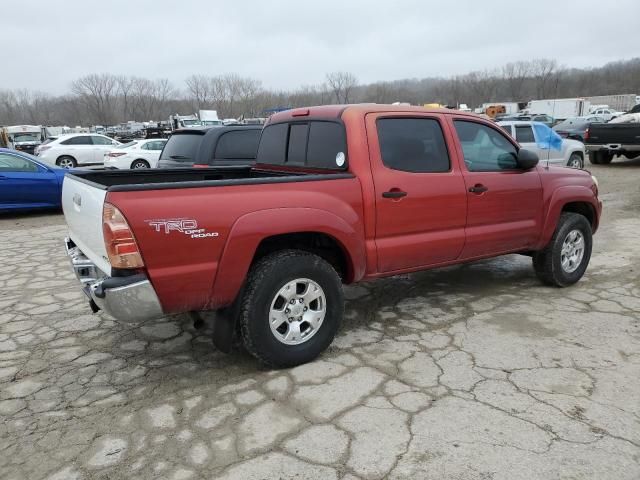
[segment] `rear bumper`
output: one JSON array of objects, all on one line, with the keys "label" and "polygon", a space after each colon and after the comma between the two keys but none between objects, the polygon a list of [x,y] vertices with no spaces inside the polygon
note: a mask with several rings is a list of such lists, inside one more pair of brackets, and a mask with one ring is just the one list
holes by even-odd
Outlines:
[{"label": "rear bumper", "polygon": [[142,273],[124,277],[109,277],[91,262],[77,246],[67,237],[65,243],[66,250],[75,274],[82,286],[82,290],[88,296],[93,311],[103,310],[116,319],[125,322],[130,321],[137,322],[164,316],[160,302],[154,289],[146,275]]},{"label": "rear bumper", "polygon": [[613,143],[611,144],[586,144],[585,148],[587,152],[592,152],[605,151],[609,152],[640,151],[640,145],[619,144]]}]

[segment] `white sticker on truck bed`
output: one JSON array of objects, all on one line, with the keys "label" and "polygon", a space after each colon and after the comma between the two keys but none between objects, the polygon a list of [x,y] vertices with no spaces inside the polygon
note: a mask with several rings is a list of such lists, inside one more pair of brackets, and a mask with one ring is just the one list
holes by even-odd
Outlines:
[{"label": "white sticker on truck bed", "polygon": [[178,232],[191,237],[192,238],[198,238],[217,237],[219,236],[218,232],[208,232],[203,228],[198,228],[198,222],[194,219],[189,219],[182,218],[178,219],[163,219],[145,220],[146,223],[159,233],[169,234],[172,232]]}]

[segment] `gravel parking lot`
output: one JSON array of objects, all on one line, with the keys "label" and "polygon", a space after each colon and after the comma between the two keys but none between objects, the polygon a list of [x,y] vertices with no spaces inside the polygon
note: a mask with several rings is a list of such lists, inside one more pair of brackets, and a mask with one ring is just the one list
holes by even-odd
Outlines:
[{"label": "gravel parking lot", "polygon": [[0,217],[0,479],[161,478],[286,479],[640,479],[640,200],[640,159],[593,167],[605,205],[601,229],[595,237],[594,257],[585,277],[577,286],[562,290],[540,286],[526,257],[515,256],[348,287],[347,320],[332,347],[316,362],[290,370],[267,371],[244,352],[227,356],[213,350],[210,326],[196,331],[185,315],[141,325],[119,324],[103,314],[92,315],[65,258],[62,242],[66,230],[60,213]]}]

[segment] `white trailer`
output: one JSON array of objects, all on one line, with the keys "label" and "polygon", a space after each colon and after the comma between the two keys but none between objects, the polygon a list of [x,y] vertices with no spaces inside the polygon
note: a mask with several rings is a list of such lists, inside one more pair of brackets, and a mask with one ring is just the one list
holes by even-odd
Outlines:
[{"label": "white trailer", "polygon": [[586,115],[589,113],[590,102],[583,98],[570,98],[568,99],[559,99],[537,100],[533,100],[529,102],[525,111],[529,115],[545,114],[557,120],[565,120],[568,118]]},{"label": "white trailer", "polygon": [[610,95],[587,97],[586,99],[593,105],[606,106],[602,108],[609,108],[618,111],[625,112],[629,110],[637,104],[640,104],[640,95],[632,94],[620,94],[618,95]]}]

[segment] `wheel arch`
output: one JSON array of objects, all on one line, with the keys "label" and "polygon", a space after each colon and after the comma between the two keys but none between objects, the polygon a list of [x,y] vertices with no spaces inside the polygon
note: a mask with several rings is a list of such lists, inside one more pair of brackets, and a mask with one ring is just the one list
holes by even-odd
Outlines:
[{"label": "wheel arch", "polygon": [[568,212],[577,213],[585,216],[590,223],[594,233],[597,229],[599,224],[597,200],[591,190],[586,187],[578,186],[565,186],[557,189],[554,193],[551,199],[544,224],[541,240],[538,247],[543,249],[551,239],[556,228],[560,217],[563,212]]},{"label": "wheel arch", "polygon": [[211,297],[211,309],[231,304],[238,294],[253,263],[266,255],[275,251],[293,248],[312,252],[327,260],[341,275],[344,283],[350,283],[364,277],[366,260],[363,231],[355,216],[353,224],[333,213],[324,210],[309,208],[284,208],[263,210],[247,214],[239,218],[231,229],[220,257]]}]

